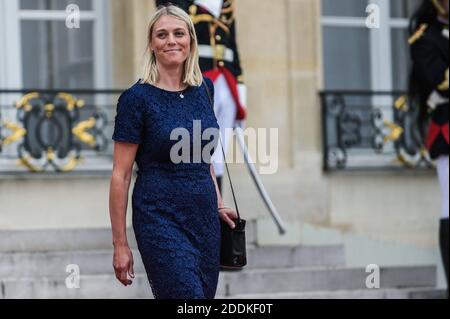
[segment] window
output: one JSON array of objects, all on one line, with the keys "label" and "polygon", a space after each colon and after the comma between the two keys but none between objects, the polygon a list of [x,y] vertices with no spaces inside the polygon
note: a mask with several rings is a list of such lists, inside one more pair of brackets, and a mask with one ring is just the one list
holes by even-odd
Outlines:
[{"label": "window", "polygon": [[[340,91],[366,91],[361,93],[351,92],[334,94],[330,93],[324,103],[327,107],[325,113],[326,147],[327,163],[334,162],[340,164],[346,162],[348,166],[363,167],[389,166],[401,159],[407,162],[415,163],[421,160],[420,146],[410,136],[417,131],[410,114],[405,115],[402,110],[397,110],[394,106],[399,97],[396,91],[407,91],[411,63],[409,54],[408,33],[409,18],[423,0],[322,0],[322,17],[324,84],[325,90]],[[378,6],[380,22],[379,28],[368,28],[365,23],[370,12],[366,12],[370,3]],[[374,90],[386,92],[373,94]]]},{"label": "window", "polygon": [[[79,88],[103,88],[111,86],[109,73],[110,67],[110,53],[108,40],[109,36],[107,21],[108,6],[106,0],[0,0],[0,20],[3,21],[4,32],[0,34],[0,47],[5,51],[4,56],[0,56],[0,65],[5,65],[0,74],[0,87],[19,88],[43,88],[47,89],[56,88],[74,89]],[[67,15],[65,7],[70,4],[77,4],[81,12],[81,23],[80,28],[68,29],[65,24]]]},{"label": "window", "polygon": [[20,9],[25,10],[54,10],[65,11],[66,7],[70,4],[77,4],[82,11],[88,11],[93,9],[91,0],[79,0],[75,1],[69,0],[20,0]]},{"label": "window", "polygon": [[[420,4],[421,0],[375,0],[371,1],[357,0],[322,0],[323,57],[325,90],[372,90],[377,91],[406,90],[409,68],[408,25],[409,19],[416,7]],[[376,4],[380,7],[380,29],[370,29],[366,27],[366,8],[370,2]]]},{"label": "window", "polygon": [[[65,90],[76,89],[102,89],[111,87],[111,70],[108,0],[0,0],[0,89],[61,89]],[[32,140],[36,140],[37,135],[27,132],[27,151],[38,158],[39,152],[47,151],[43,145],[57,145],[55,141],[61,138],[70,142],[67,134],[71,134],[71,123],[61,127],[59,122],[64,122],[55,116],[55,121],[46,121],[39,129],[40,142],[32,145]],[[109,100],[107,96],[90,94],[76,97],[84,101],[85,107],[81,108],[74,123],[88,120],[98,108],[107,104]],[[0,94],[0,117],[3,122],[18,123],[17,112],[13,105],[23,96],[20,94]],[[110,161],[98,154],[92,146],[77,140],[86,158],[84,168],[88,170],[93,167],[100,170],[110,166]],[[0,154],[0,171],[17,170],[16,162],[19,142],[4,148]],[[66,23],[67,14],[66,7],[70,4],[76,4],[80,10],[80,28],[67,28]],[[59,154],[69,153],[61,144]],[[34,155],[32,151],[34,146],[40,146]],[[97,126],[91,129],[96,131]]]}]

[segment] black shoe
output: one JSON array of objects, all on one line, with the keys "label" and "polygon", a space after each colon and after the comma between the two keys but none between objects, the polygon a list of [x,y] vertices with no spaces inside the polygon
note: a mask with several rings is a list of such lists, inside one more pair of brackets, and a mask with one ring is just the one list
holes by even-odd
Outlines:
[{"label": "black shoe", "polygon": [[447,299],[448,297],[448,290],[450,286],[449,281],[449,273],[448,275],[449,267],[449,220],[448,218],[446,219],[441,219],[440,224],[440,245],[441,255],[443,263],[447,281]]}]

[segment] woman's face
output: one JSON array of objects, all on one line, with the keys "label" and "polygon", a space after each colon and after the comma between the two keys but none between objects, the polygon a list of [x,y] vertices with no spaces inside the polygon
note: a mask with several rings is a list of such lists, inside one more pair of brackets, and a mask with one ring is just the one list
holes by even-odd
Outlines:
[{"label": "woman's face", "polygon": [[155,23],[151,37],[150,49],[155,53],[157,61],[161,64],[169,67],[178,66],[184,63],[187,59],[190,53],[191,45],[190,47],[191,38],[189,33],[187,24],[181,20],[171,16],[163,16]]}]

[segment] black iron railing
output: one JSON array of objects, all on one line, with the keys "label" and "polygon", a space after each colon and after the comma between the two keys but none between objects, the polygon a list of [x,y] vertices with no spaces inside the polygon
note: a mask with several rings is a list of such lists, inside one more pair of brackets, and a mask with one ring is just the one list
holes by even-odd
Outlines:
[{"label": "black iron railing", "polygon": [[418,110],[408,103],[407,95],[403,92],[324,91],[320,93],[322,108],[323,149],[323,167],[325,171],[350,170],[403,170],[407,169],[422,170],[427,170],[433,166],[423,143],[423,134],[419,128],[417,122]]},{"label": "black iron railing", "polygon": [[122,90],[42,90],[36,89],[18,90],[0,90],[0,172],[53,172],[94,171],[111,169],[111,139],[116,101]]}]

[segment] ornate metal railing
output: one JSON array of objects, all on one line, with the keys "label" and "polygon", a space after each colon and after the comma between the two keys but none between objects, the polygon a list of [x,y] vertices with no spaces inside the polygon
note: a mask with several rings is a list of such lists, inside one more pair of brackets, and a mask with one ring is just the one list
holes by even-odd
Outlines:
[{"label": "ornate metal railing", "polygon": [[121,90],[0,90],[0,173],[5,172],[55,172],[88,171],[109,170],[111,165],[111,139],[116,101]]},{"label": "ornate metal railing", "polygon": [[325,91],[320,93],[322,108],[323,149],[323,167],[325,171],[350,170],[383,170],[392,169],[396,170],[413,169],[418,170],[431,168],[433,165],[423,144],[423,139],[417,123],[418,110],[410,106],[405,92],[371,92],[339,91]]}]

